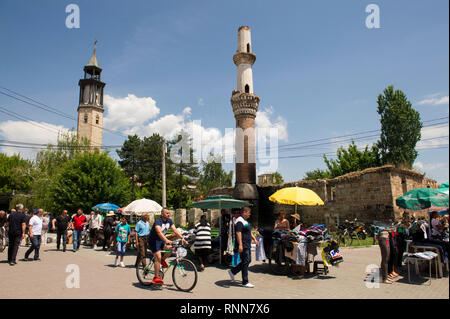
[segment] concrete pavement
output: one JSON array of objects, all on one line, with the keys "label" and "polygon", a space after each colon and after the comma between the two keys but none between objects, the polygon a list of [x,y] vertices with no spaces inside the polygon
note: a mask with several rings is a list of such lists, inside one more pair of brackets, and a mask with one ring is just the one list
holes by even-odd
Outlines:
[{"label": "concrete pavement", "polygon": [[[394,299],[400,298],[427,299],[449,299],[449,278],[432,279],[432,286],[408,283],[408,279],[400,276],[393,285],[380,284],[378,288],[367,288],[364,280],[366,276],[366,267],[371,264],[378,265],[381,259],[378,246],[366,248],[343,248],[344,263],[338,268],[333,267],[327,276],[308,278],[297,280],[284,276],[271,275],[267,263],[252,261],[249,271],[249,281],[255,285],[253,289],[241,287],[238,283],[231,283],[226,270],[212,266],[207,267],[204,272],[200,272],[197,286],[189,293],[179,291],[173,286],[171,276],[167,273],[163,290],[155,290],[140,285],[137,279],[134,266],[135,258],[135,251],[130,250],[125,258],[126,268],[114,267],[114,256],[102,251],[84,247],[75,253],[70,249],[64,253],[56,250],[55,243],[41,247],[41,261],[21,261],[26,250],[23,246],[19,250],[17,266],[6,264],[7,250],[0,254],[0,298],[61,298],[65,299],[86,298],[152,298],[176,298],[213,299],[217,298],[238,299],[262,299],[273,298],[277,299],[338,298],[363,298],[375,299],[379,298]],[[69,276],[74,276],[73,267],[68,265],[75,265],[79,268],[80,288],[67,288],[66,281]],[[241,280],[240,274],[235,278]]]}]

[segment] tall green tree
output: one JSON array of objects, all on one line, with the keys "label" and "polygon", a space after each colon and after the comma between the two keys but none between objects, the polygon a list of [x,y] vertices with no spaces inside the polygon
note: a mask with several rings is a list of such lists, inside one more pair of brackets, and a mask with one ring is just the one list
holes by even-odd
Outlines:
[{"label": "tall green tree", "polygon": [[129,203],[131,196],[129,180],[115,162],[106,153],[92,152],[75,155],[73,159],[66,163],[58,175],[54,184],[52,185],[51,194],[55,211],[60,211],[66,209],[73,212],[80,208],[86,211],[90,210],[93,205],[105,202],[110,202],[118,205],[123,206]]},{"label": "tall green tree", "polygon": [[12,191],[27,194],[31,188],[32,178],[31,173],[32,167],[32,163],[29,161],[16,154],[11,156],[9,156],[3,153],[0,153],[0,194],[8,194],[14,192]]},{"label": "tall green tree", "polygon": [[380,114],[381,130],[381,135],[377,145],[380,150],[383,162],[406,168],[411,168],[418,154],[415,148],[417,143],[421,137],[422,123],[420,119],[420,115],[417,111],[413,109],[411,102],[407,98],[405,94],[400,90],[395,90],[392,85],[385,89],[383,93],[378,96],[378,114]]},{"label": "tall green tree", "polygon": [[206,161],[202,161],[201,173],[198,181],[197,186],[203,196],[207,196],[208,193],[211,189],[221,187],[228,187],[232,186],[233,170],[227,173],[222,167],[222,158],[219,156],[215,156],[211,153]]}]

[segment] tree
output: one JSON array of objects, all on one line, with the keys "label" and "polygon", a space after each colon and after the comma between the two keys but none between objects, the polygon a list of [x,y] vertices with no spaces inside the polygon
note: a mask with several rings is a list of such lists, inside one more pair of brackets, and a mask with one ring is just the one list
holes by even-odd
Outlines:
[{"label": "tree", "polygon": [[[54,210],[54,205],[51,192],[58,175],[66,163],[74,159],[76,155],[88,152],[90,151],[90,144],[87,138],[80,138],[72,131],[59,134],[56,145],[48,144],[46,149],[39,152],[33,164],[31,192],[32,196],[31,202],[34,207],[38,207],[48,211]],[[96,148],[93,152],[99,152]]]},{"label": "tree", "polygon": [[324,154],[324,161],[327,166],[330,177],[334,178],[351,172],[363,170],[367,168],[381,166],[381,161],[379,157],[378,151],[376,146],[374,146],[369,150],[367,145],[363,151],[358,150],[358,149],[353,140],[347,149],[340,147],[337,151],[337,160],[329,159]]},{"label": "tree", "polygon": [[20,155],[16,155],[9,156],[3,153],[0,153],[0,194],[12,193],[13,191],[27,194],[31,187],[32,180],[31,173],[32,164],[29,160],[23,159]]},{"label": "tree", "polygon": [[233,170],[228,173],[223,170],[221,160],[223,159],[219,156],[215,157],[211,152],[207,160],[208,161],[202,161],[202,167],[200,175],[197,186],[203,196],[206,196],[211,189],[221,187],[228,187],[232,186]]},{"label": "tree", "polygon": [[311,171],[307,171],[305,174],[304,179],[307,180],[323,179],[327,179],[331,178],[331,175],[329,171],[327,170],[316,169],[316,170]]},{"label": "tree", "polygon": [[70,161],[65,164],[52,187],[51,192],[51,196],[55,210],[60,211],[66,209],[73,212],[80,208],[88,212],[94,205],[105,202],[110,202],[122,206],[128,204],[131,196],[130,187],[130,182],[114,161],[105,153],[94,152],[78,154]]},{"label": "tree", "polygon": [[411,168],[418,155],[415,147],[421,136],[422,123],[420,120],[420,114],[412,108],[411,102],[407,99],[405,94],[399,90],[395,90],[392,85],[385,89],[383,93],[378,96],[378,113],[381,117],[381,135],[377,145],[380,150],[383,163],[393,164],[402,167]]},{"label": "tree", "polygon": [[352,139],[352,142],[347,149],[341,146],[337,151],[337,160],[329,159],[324,154],[324,161],[327,167],[327,170],[316,169],[315,171],[306,172],[305,179],[319,179],[334,178],[351,172],[364,170],[366,168],[382,166],[381,158],[377,146],[373,146],[369,149],[367,145],[364,150],[360,152]]}]

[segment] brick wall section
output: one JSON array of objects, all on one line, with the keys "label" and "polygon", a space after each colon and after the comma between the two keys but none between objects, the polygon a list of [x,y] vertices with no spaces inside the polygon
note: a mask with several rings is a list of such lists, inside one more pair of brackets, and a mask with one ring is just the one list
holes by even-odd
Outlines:
[{"label": "brick wall section", "polygon": [[[287,214],[294,213],[296,206],[275,204],[267,198],[281,188],[298,186],[314,190],[324,201],[326,205],[313,207],[305,206],[298,206],[298,211],[304,223],[308,225],[326,223],[331,229],[335,228],[335,224],[346,219],[351,220],[355,218],[362,222],[371,223],[375,220],[385,222],[400,218],[404,210],[396,206],[395,199],[411,189],[429,187],[438,188],[437,182],[424,176],[420,172],[397,168],[391,165],[387,165],[379,168],[370,168],[360,172],[353,172],[333,179],[309,181],[305,180],[277,185],[258,185],[259,198],[258,209],[259,207],[258,225],[262,227],[273,226],[278,212],[283,209]],[[232,195],[232,188],[214,189],[210,194],[221,194]],[[419,211],[414,213],[418,217],[426,215],[426,211]]]}]

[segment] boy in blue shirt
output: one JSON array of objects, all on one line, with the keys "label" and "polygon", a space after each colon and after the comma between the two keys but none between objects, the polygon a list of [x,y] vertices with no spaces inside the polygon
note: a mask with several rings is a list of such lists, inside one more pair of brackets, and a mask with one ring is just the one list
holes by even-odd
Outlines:
[{"label": "boy in blue shirt", "polygon": [[118,264],[118,259],[120,255],[120,261],[120,267],[124,268],[125,266],[123,262],[127,244],[131,241],[129,239],[130,237],[131,229],[129,225],[127,224],[127,220],[125,216],[122,216],[120,219],[121,223],[116,227],[115,232],[117,235],[116,239],[117,243],[117,248],[116,252],[115,265],[117,268]]}]

